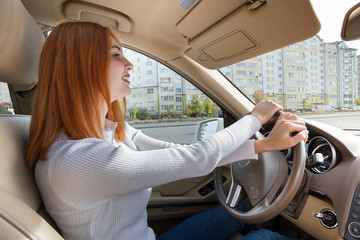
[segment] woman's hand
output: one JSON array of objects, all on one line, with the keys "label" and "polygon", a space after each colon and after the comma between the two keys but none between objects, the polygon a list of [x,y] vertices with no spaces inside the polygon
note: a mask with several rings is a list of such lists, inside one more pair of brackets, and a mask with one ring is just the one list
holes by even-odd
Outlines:
[{"label": "woman's hand", "polygon": [[[301,141],[306,141],[308,137],[306,127],[303,121],[299,120],[297,116],[290,113],[282,113],[278,119],[269,135],[265,139],[257,140],[255,142],[255,153],[258,154],[264,152],[275,150],[281,150],[289,148],[295,145]],[[298,133],[294,135],[293,133]]]},{"label": "woman's hand", "polygon": [[257,104],[252,111],[251,114],[252,115],[256,117],[257,117],[261,124],[262,125],[268,122],[278,110],[282,110],[282,107],[274,102],[269,100],[263,100]]}]

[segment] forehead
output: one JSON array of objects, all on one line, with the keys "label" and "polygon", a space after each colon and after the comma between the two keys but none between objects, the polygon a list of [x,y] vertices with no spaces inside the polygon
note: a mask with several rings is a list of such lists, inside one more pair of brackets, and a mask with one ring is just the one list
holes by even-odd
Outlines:
[{"label": "forehead", "polygon": [[111,38],[111,46],[110,44],[112,50],[113,49],[117,49],[121,51],[122,50],[121,45],[117,42],[119,41],[117,41],[113,38]]}]

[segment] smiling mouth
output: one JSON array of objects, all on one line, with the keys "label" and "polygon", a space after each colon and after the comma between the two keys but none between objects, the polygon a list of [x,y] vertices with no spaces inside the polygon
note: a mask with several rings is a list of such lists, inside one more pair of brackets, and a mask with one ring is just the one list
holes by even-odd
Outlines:
[{"label": "smiling mouth", "polygon": [[129,77],[128,76],[124,76],[122,79],[126,82],[130,84]]}]

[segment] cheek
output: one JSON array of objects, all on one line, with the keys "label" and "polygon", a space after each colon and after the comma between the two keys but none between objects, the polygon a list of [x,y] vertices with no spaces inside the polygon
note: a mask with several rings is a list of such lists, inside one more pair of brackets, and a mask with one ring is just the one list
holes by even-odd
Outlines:
[{"label": "cheek", "polygon": [[123,62],[121,61],[112,59],[110,63],[110,69],[112,69],[112,71],[118,73],[116,74],[120,74],[123,73],[124,69],[124,65],[125,66]]},{"label": "cheek", "polygon": [[115,83],[117,81],[121,80],[122,74],[122,73],[121,69],[114,64],[110,64],[109,69],[109,80],[110,84]]},{"label": "cheek", "polygon": [[109,84],[110,90],[114,88],[116,83],[116,75],[115,75],[110,72],[108,78],[109,76]]},{"label": "cheek", "polygon": [[113,65],[112,60],[109,67],[109,70],[108,75],[111,83],[111,80],[114,76],[115,75],[115,71],[114,64]]}]

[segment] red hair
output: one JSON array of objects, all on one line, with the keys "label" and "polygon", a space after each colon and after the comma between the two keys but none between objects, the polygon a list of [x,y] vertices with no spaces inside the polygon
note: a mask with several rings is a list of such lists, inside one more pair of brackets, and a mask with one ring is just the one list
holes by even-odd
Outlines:
[{"label": "red hair", "polygon": [[123,141],[125,129],[124,123],[126,108],[125,97],[120,101],[111,102],[108,75],[110,59],[111,38],[120,43],[113,32],[108,28],[89,22],[66,22],[55,27],[45,42],[40,58],[38,82],[30,127],[30,139],[26,159],[28,167],[32,167],[39,159],[45,162],[47,150],[62,129],[71,140],[81,139],[90,137],[103,138],[102,129],[102,111],[104,102],[108,107],[107,119],[118,122],[115,137],[119,141]]}]

